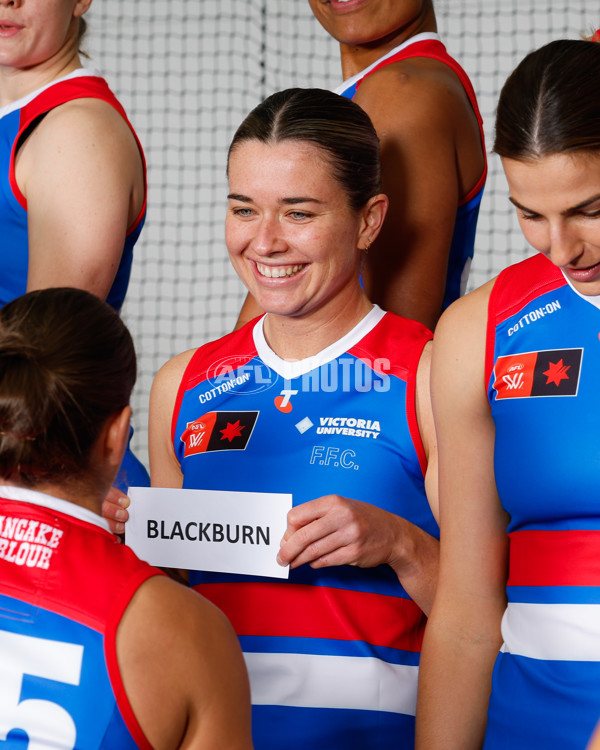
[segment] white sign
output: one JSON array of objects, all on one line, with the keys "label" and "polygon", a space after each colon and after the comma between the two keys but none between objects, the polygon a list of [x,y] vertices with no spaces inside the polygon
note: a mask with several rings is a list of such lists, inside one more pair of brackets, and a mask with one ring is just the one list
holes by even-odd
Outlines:
[{"label": "white sign", "polygon": [[284,578],[289,576],[289,568],[278,565],[276,558],[287,524],[287,514],[292,506],[292,495],[286,494],[136,487],[130,487],[128,493],[131,500],[129,520],[126,524],[126,542],[140,558],[155,566]]}]

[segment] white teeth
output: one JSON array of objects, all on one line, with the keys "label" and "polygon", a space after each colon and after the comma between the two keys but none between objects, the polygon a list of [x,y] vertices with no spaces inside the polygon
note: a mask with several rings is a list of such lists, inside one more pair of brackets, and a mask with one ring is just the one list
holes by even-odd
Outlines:
[{"label": "white teeth", "polygon": [[280,278],[294,275],[303,269],[306,264],[302,264],[291,266],[272,267],[256,263],[259,274],[269,278]]}]

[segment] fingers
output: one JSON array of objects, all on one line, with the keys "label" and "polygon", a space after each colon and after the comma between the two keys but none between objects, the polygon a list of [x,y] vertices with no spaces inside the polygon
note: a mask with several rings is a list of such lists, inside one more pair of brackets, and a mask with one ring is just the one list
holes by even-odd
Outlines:
[{"label": "fingers", "polygon": [[342,564],[349,561],[348,551],[342,549],[351,543],[355,535],[353,525],[353,514],[349,505],[350,501],[338,496],[325,496],[295,507],[288,514],[288,525],[277,559],[281,566],[289,565],[292,569],[308,562],[314,567]]},{"label": "fingers", "polygon": [[115,487],[111,487],[102,505],[102,515],[108,522],[111,532],[117,534],[123,534],[125,530],[125,524],[129,517],[127,509],[130,503],[129,497]]},{"label": "fingers", "polygon": [[363,567],[371,567],[389,562],[398,542],[398,525],[400,521],[397,517],[371,504],[334,495],[329,495],[297,506],[288,513],[288,526],[281,544],[277,560],[280,565],[294,568],[306,563],[315,568],[338,565],[357,565]]},{"label": "fingers", "polygon": [[323,565],[323,558],[339,547],[338,534],[325,532],[322,524],[313,521],[309,526],[304,527],[288,537],[287,541],[283,542],[277,557],[277,562],[283,566],[289,565],[294,568],[306,563],[316,564],[320,560]]}]

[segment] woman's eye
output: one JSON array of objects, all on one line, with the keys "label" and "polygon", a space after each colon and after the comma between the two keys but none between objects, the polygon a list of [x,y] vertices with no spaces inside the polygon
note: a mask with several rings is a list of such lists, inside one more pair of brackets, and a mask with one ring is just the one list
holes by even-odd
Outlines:
[{"label": "woman's eye", "polygon": [[535,220],[540,218],[539,214],[525,212],[520,210],[519,214],[521,219],[526,220]]},{"label": "woman's eye", "polygon": [[252,209],[243,207],[244,208],[237,208],[233,209],[234,216],[235,215],[243,217],[247,217],[252,215]]}]

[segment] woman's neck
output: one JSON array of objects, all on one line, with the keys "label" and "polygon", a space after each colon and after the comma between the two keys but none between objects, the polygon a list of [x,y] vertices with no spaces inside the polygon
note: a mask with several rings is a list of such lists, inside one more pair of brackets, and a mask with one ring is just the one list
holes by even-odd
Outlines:
[{"label": "woman's neck", "polygon": [[68,48],[62,50],[50,59],[30,68],[14,68],[0,65],[0,106],[6,106],[51,83],[61,78],[82,66],[78,51]]},{"label": "woman's neck", "polygon": [[359,73],[395,48],[418,34],[426,32],[437,33],[437,25],[433,5],[430,4],[422,16],[418,16],[409,23],[385,37],[369,43],[358,45],[340,43],[340,50],[343,77],[344,81]]},{"label": "woman's neck", "polygon": [[324,309],[310,315],[293,317],[273,314],[267,314],[264,323],[263,330],[267,343],[277,356],[283,359],[292,361],[299,360],[314,356],[336,342],[354,328],[372,309],[373,305],[361,290],[358,296],[343,301],[336,298],[335,304],[327,305]]},{"label": "woman's neck", "polygon": [[20,487],[24,489],[28,489],[70,502],[75,505],[86,509],[96,514],[101,516],[102,503],[108,491],[110,485],[104,490],[100,488],[93,481],[94,487],[91,482],[84,480],[78,481],[73,479],[67,482],[46,482],[38,483],[33,486],[21,484],[15,481],[0,481],[0,495],[2,485],[6,485]]}]

